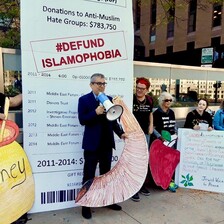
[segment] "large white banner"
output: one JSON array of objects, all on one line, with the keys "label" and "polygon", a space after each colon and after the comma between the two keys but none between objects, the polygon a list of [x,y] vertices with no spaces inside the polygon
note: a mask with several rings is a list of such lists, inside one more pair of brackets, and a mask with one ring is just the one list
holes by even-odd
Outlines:
[{"label": "large white banner", "polygon": [[[21,0],[22,66],[23,90],[23,116],[24,148],[31,163],[35,180],[35,204],[30,212],[38,212],[71,207],[75,206],[74,201],[77,191],[81,187],[83,163],[83,151],[81,146],[83,133],[83,128],[79,123],[77,116],[77,105],[79,97],[91,91],[89,84],[90,76],[94,73],[103,73],[107,78],[108,85],[105,92],[113,97],[118,95],[124,99],[125,103],[131,107],[132,103],[133,85],[133,36],[132,5],[131,1],[125,0],[62,0],[37,0],[33,1],[27,0]],[[113,156],[113,166],[117,161],[122,151],[123,143],[120,139],[116,138],[117,149]]]},{"label": "large white banner", "polygon": [[175,179],[176,183],[181,187],[188,188],[218,192],[224,192],[224,132],[222,131],[196,131],[191,129],[187,129],[180,128],[178,131],[178,143],[177,147],[180,152],[180,162],[176,170],[176,174]]}]

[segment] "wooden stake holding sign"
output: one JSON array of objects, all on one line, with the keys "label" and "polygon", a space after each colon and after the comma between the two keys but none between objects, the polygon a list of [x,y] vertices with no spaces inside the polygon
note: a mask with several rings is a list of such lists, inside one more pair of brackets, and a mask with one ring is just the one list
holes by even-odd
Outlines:
[{"label": "wooden stake holding sign", "polygon": [[6,98],[4,112],[5,116],[5,120],[1,121],[0,122],[0,184],[0,224],[7,224],[11,223],[15,221],[24,214],[31,209],[34,201],[34,181],[30,164],[26,155],[22,147],[15,141],[19,133],[19,128],[14,122],[7,120],[8,116],[9,104],[9,100],[10,99]]},{"label": "wooden stake holding sign", "polygon": [[3,120],[0,132],[0,142],[4,141],[3,140],[3,138],[5,127],[6,121],[8,117],[9,103],[10,105],[9,99],[7,96],[5,99],[4,111],[5,119]]}]

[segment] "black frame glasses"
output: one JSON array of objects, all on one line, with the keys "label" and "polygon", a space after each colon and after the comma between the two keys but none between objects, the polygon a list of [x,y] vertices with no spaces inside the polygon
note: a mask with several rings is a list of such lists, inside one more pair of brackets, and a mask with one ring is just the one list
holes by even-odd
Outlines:
[{"label": "black frame glasses", "polygon": [[95,84],[99,86],[106,86],[108,84],[105,82],[92,82],[92,84]]},{"label": "black frame glasses", "polygon": [[143,91],[147,90],[146,89],[146,88],[137,87],[136,85],[136,90]]}]

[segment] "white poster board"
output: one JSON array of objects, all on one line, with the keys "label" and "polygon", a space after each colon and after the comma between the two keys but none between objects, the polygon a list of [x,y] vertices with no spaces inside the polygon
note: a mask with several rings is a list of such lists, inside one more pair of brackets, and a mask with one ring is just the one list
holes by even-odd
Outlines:
[{"label": "white poster board", "polygon": [[[77,115],[77,105],[79,97],[91,91],[89,86],[90,78],[93,73],[103,73],[107,79],[106,94],[113,96],[120,96],[130,108],[132,104],[133,86],[133,31],[132,2],[127,0],[106,1],[90,0],[37,0],[33,1],[27,0],[21,0],[21,30],[23,94],[23,115],[24,147],[32,166],[35,182],[35,204],[30,212],[38,212],[66,208],[75,206],[74,201],[77,191],[81,187],[83,163],[83,154],[82,145],[83,128],[79,123]],[[114,153],[112,166],[118,161],[123,147],[123,141],[116,138],[117,149]]]},{"label": "white poster board", "polygon": [[181,187],[202,190],[217,192],[224,192],[224,131],[198,131],[187,129],[180,128],[178,131],[178,142],[177,149],[180,150],[180,162],[176,170],[175,182]]}]

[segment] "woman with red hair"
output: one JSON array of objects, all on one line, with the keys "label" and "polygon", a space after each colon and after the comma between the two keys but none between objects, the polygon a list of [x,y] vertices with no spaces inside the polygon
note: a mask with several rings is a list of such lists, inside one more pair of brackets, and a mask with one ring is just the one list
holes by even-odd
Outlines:
[{"label": "woman with red hair", "polygon": [[[136,93],[134,94],[133,101],[133,113],[138,122],[142,129],[145,134],[147,143],[149,147],[150,141],[150,136],[153,132],[153,115],[152,117],[153,102],[152,98],[148,95],[147,94],[149,90],[150,84],[149,80],[143,77],[139,78],[137,78],[136,83]],[[140,190],[139,192],[144,195],[147,196],[151,194],[145,186],[145,184],[143,184],[143,186]],[[138,193],[136,193],[132,198],[133,201],[140,201],[140,198]]]}]

